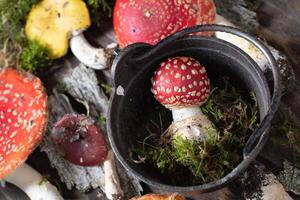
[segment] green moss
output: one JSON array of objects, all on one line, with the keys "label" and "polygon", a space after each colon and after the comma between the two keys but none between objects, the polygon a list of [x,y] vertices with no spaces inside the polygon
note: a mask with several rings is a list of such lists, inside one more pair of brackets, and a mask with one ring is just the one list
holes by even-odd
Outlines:
[{"label": "green moss", "polygon": [[241,88],[234,87],[228,78],[222,78],[219,80],[215,81],[215,86],[208,102],[200,107],[203,112],[214,124],[218,128],[218,132],[214,127],[204,127],[207,137],[205,141],[201,143],[195,141],[187,140],[179,136],[171,139],[167,134],[161,134],[161,127],[157,127],[157,134],[153,134],[153,128],[151,135],[143,141],[141,146],[137,146],[133,148],[133,153],[139,158],[143,158],[142,163],[152,166],[164,177],[164,180],[169,180],[169,183],[175,185],[190,185],[207,183],[219,179],[231,171],[242,159],[242,150],[249,136],[257,125],[258,120],[257,105],[253,94],[245,91]]},{"label": "green moss", "polygon": [[113,89],[114,88],[110,85],[105,83],[101,83],[101,85],[100,85],[103,90],[104,90],[105,94],[110,95]]},{"label": "green moss", "polygon": [[26,38],[24,32],[24,28],[26,21],[27,16],[33,5],[34,5],[40,1],[38,0],[1,0],[0,3],[0,46],[2,49],[2,46],[7,39],[12,39],[10,40],[15,41],[22,45],[26,42]]},{"label": "green moss", "polygon": [[52,61],[49,57],[49,50],[45,47],[40,45],[39,42],[35,41],[30,41],[26,47],[24,48],[23,49],[21,56],[21,67],[29,71],[34,71],[38,68],[42,68],[47,67],[51,65]]},{"label": "green moss", "polygon": [[105,125],[106,121],[106,117],[105,117],[101,115],[101,116],[98,117],[97,122],[98,125],[101,126]]},{"label": "green moss", "polygon": [[[23,68],[30,71],[33,71],[37,68],[49,66],[51,65],[51,60],[48,55],[48,50],[40,45],[35,41],[29,42],[26,37],[24,31],[24,27],[26,23],[28,13],[29,13],[33,5],[37,4],[40,0],[1,0],[0,3],[0,48],[11,49],[10,54],[15,54],[14,51],[18,51],[22,52],[17,54],[13,58],[18,61],[13,61],[15,67],[20,65]],[[18,49],[14,48],[18,45]],[[6,57],[2,59],[7,59]]]},{"label": "green moss", "polygon": [[51,178],[51,176],[49,175],[43,175],[41,181],[37,184],[40,186],[41,186],[45,183],[47,183],[49,178]]}]

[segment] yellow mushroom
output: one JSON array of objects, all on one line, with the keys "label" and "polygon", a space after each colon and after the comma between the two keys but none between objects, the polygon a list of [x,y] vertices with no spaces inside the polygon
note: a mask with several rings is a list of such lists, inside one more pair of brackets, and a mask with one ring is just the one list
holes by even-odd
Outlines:
[{"label": "yellow mushroom", "polygon": [[106,68],[107,61],[104,49],[99,48],[99,49],[92,47],[86,40],[83,35],[83,31],[87,29],[91,24],[89,13],[85,3],[81,0],[42,0],[30,10],[25,29],[26,34],[29,40],[37,40],[40,44],[49,48],[51,58],[55,59],[60,58],[66,54],[69,46],[69,43],[73,53],[83,64],[96,69],[101,69]]}]

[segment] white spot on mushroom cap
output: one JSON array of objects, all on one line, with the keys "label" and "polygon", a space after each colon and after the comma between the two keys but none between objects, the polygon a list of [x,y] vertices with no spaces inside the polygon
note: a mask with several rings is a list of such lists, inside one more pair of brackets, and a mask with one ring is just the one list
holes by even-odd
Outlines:
[{"label": "white spot on mushroom cap", "polygon": [[205,74],[206,72],[205,68],[203,66],[200,71],[202,74]]},{"label": "white spot on mushroom cap", "polygon": [[177,79],[181,78],[181,74],[180,73],[176,73],[175,76],[176,80]]},{"label": "white spot on mushroom cap", "polygon": [[192,74],[194,75],[198,75],[200,72],[201,74],[200,70],[192,70]]},{"label": "white spot on mushroom cap", "polygon": [[[38,141],[40,141],[46,121],[46,98],[43,87],[38,79],[27,73],[22,73],[10,68],[0,71],[0,92],[1,90],[0,101],[0,148],[3,154],[0,154],[0,179],[7,173],[13,168],[17,167],[27,156],[33,149]],[[30,117],[33,119],[40,119],[38,128],[36,123],[33,125],[37,128],[24,127],[24,120],[27,115],[27,111],[30,112]],[[36,109],[45,110],[40,114],[34,115],[33,113],[39,113]],[[6,79],[6,73],[10,73],[10,79]],[[31,109],[28,104],[31,100],[33,102]],[[13,80],[15,76],[19,80],[17,81]],[[3,87],[3,82],[6,83]],[[22,104],[22,107],[18,106]],[[16,152],[19,154],[14,154]],[[22,157],[15,157],[20,156]]]}]

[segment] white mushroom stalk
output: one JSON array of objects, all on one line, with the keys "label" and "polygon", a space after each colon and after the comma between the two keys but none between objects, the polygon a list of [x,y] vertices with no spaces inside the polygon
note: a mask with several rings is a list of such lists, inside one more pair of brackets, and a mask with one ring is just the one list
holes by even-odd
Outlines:
[{"label": "white mushroom stalk", "polygon": [[24,163],[7,176],[5,177],[5,181],[9,182],[17,186],[25,192],[31,200],[63,200],[63,198],[60,194],[55,186],[54,186],[48,181],[38,172],[28,165]]},{"label": "white mushroom stalk", "polygon": [[210,93],[210,84],[204,67],[195,59],[187,57],[174,57],[162,62],[152,78],[152,91],[156,99],[163,105],[172,111],[173,118],[173,122],[169,128],[168,133],[175,137],[179,135],[189,140],[204,141],[208,138],[215,140],[218,139],[219,135],[213,124],[201,111],[200,106],[206,102]]},{"label": "white mushroom stalk", "polygon": [[90,45],[84,36],[83,33],[79,33],[76,31],[74,31],[70,40],[70,46],[71,50],[80,62],[89,67],[99,70],[107,68],[108,62],[108,57],[106,54],[106,50],[103,48],[96,48]]},{"label": "white mushroom stalk", "polygon": [[107,198],[111,200],[121,200],[124,195],[123,191],[120,184],[119,177],[117,173],[117,169],[115,163],[115,158],[114,154],[111,149],[108,153],[107,157],[103,164],[104,173],[105,179],[105,193]]},{"label": "white mushroom stalk", "polygon": [[[180,135],[189,140],[203,141],[208,137],[207,132],[209,131],[213,133],[217,138],[217,132],[212,122],[206,117],[198,106],[195,106],[191,107],[175,109],[172,109],[173,124],[169,127],[169,131],[176,134],[174,135]],[[210,137],[212,136],[211,134]]]}]

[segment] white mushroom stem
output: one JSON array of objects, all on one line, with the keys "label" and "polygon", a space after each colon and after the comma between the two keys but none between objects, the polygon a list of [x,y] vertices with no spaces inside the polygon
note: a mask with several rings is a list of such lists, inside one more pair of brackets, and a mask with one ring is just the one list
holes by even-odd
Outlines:
[{"label": "white mushroom stem", "polygon": [[103,164],[105,180],[105,193],[107,198],[111,200],[117,200],[122,199],[122,198],[124,194],[121,188],[119,178],[117,172],[114,154],[111,149],[108,153],[107,157]]},{"label": "white mushroom stem", "polygon": [[92,47],[85,38],[83,34],[84,33],[80,33],[74,32],[70,40],[70,47],[73,53],[77,58],[80,62],[87,66],[98,70],[107,68],[107,62],[108,60],[106,56],[105,49]]},{"label": "white mushroom stem", "polygon": [[[173,119],[174,121],[173,126],[177,126],[177,124],[179,128],[174,132],[175,136],[180,135],[187,139],[191,140],[204,141],[208,134],[206,130],[213,130],[217,135],[217,132],[213,124],[203,113],[199,107],[200,106],[193,106],[191,107],[186,107],[182,108],[172,109],[172,113]],[[186,126],[186,124],[188,124],[191,123],[191,125]],[[193,125],[194,123],[198,125]]]},{"label": "white mushroom stem", "polygon": [[62,196],[59,193],[56,187],[52,185],[49,181],[45,180],[41,174],[32,168],[28,165],[24,163],[16,169],[10,174],[4,178],[5,180],[6,181],[11,183],[17,186],[25,192],[31,200],[63,200]]},{"label": "white mushroom stem", "polygon": [[[268,68],[268,64],[269,65],[267,60],[261,51],[251,43],[247,41],[247,40],[238,36],[236,36],[232,34],[223,32],[216,32],[216,37],[220,39],[224,40],[238,47],[244,51],[246,53],[257,63],[260,68],[264,71]],[[222,25],[230,26],[232,27],[236,27],[236,26],[223,17],[219,15],[217,15],[217,19],[216,20],[217,24]],[[278,51],[272,47],[268,46],[276,60],[281,60],[279,59],[287,60],[287,58]]]},{"label": "white mushroom stem", "polygon": [[176,123],[176,121],[181,121],[186,119],[200,115],[204,115],[203,114],[201,110],[198,106],[193,106],[195,107],[187,107],[175,109],[172,109],[172,113],[173,119]]}]

